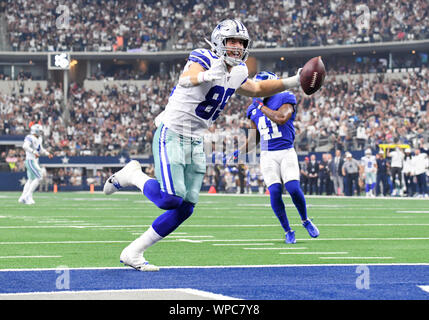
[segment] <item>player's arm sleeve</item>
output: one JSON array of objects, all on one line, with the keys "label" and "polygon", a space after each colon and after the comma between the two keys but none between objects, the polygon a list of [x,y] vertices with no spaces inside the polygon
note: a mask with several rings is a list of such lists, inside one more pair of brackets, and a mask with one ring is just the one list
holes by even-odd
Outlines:
[{"label": "player's arm sleeve", "polygon": [[188,61],[184,69],[184,71],[180,76],[178,84],[183,87],[187,88],[191,87],[196,86],[205,81],[203,73],[211,69],[213,65],[212,61],[209,57],[210,53],[204,49],[198,49],[191,52],[188,58]]},{"label": "player's arm sleeve", "polygon": [[296,98],[294,94],[290,92],[284,92],[282,95],[282,104],[291,104],[293,107],[295,113],[296,111],[296,106],[297,102]]},{"label": "player's arm sleeve", "polygon": [[189,61],[195,62],[202,66],[205,70],[209,70],[211,67],[211,61],[209,57],[207,56],[207,52],[206,50],[198,49],[200,50],[195,50],[191,52],[188,58],[188,62]]},{"label": "player's arm sleeve", "polygon": [[24,141],[22,148],[27,152],[31,153],[35,153],[35,150],[31,147],[31,143],[29,139],[27,137]]},{"label": "player's arm sleeve", "polygon": [[47,155],[51,154],[50,153],[49,151],[42,146],[40,148],[40,154]]}]

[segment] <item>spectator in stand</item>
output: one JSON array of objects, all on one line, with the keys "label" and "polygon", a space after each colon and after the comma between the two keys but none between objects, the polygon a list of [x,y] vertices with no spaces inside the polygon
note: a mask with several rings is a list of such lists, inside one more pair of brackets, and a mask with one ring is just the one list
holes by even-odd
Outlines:
[{"label": "spectator in stand", "polygon": [[403,169],[402,171],[404,175],[406,190],[407,197],[411,197],[413,196],[415,192],[414,173],[412,160],[411,149],[409,148],[404,149],[405,154],[403,164]]}]

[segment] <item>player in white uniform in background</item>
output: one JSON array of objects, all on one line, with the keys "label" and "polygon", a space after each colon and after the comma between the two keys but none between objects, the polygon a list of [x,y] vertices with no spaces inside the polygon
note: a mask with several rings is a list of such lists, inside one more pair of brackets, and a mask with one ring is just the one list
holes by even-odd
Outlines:
[{"label": "player in white uniform in background", "polygon": [[28,179],[24,186],[23,191],[18,201],[22,203],[30,205],[36,203],[33,199],[33,194],[39,185],[41,180],[43,177],[43,171],[39,165],[39,155],[46,155],[52,158],[52,154],[47,151],[42,145],[43,140],[42,137],[43,132],[42,130],[42,126],[38,124],[33,124],[30,129],[30,134],[25,137],[23,147],[26,153],[26,158],[25,163],[27,174]]},{"label": "player in white uniform in background", "polygon": [[361,158],[361,170],[363,178],[365,181],[365,185],[366,197],[375,197],[375,189],[376,181],[377,165],[376,158],[373,154],[372,156],[371,148],[370,150],[369,148],[365,150],[365,154],[366,155]]},{"label": "player in white uniform in background", "polygon": [[402,192],[402,169],[403,165],[404,155],[400,148],[396,147],[394,151],[389,152],[391,151],[388,150],[387,157],[391,157],[391,176],[393,187],[392,196],[400,196]]},{"label": "player in white uniform in background", "polygon": [[149,229],[122,251],[120,259],[124,264],[142,271],[156,271],[160,268],[148,263],[143,256],[144,251],[171,233],[185,221],[192,214],[196,204],[206,170],[205,155],[203,148],[203,135],[225,107],[230,97],[236,92],[244,96],[255,97],[269,96],[288,89],[300,86],[299,74],[285,79],[270,80],[255,82],[248,78],[248,70],[245,62],[249,54],[250,40],[247,30],[239,20],[227,19],[218,24],[211,34],[210,49],[197,49],[191,52],[177,85],[173,89],[165,109],[156,120],[158,128],[154,137],[152,146],[154,158],[156,179],[151,178],[142,172],[139,162],[133,160],[118,172],[112,175],[104,185],[104,194],[111,194],[126,186],[137,186],[145,196],[161,209],[167,210],[154,221]]}]

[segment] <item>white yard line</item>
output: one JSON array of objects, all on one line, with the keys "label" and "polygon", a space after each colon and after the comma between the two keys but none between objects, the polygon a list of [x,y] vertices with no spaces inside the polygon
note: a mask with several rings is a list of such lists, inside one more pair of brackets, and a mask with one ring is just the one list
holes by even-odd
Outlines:
[{"label": "white yard line", "polygon": [[278,254],[287,255],[318,255],[339,254],[348,254],[348,252],[281,252]]},{"label": "white yard line", "polygon": [[357,260],[361,259],[365,260],[366,259],[393,259],[393,257],[319,257],[319,259],[359,259]]},{"label": "white yard line", "polygon": [[220,244],[214,243],[213,246],[257,246],[262,245],[260,246],[270,245],[274,245],[274,243],[230,243],[232,244],[226,243]]},{"label": "white yard line", "polygon": [[[293,247],[275,248],[254,248],[248,247],[246,248],[242,248],[245,250],[303,250],[308,249],[305,247]],[[245,244],[248,245],[253,245],[251,244]]]},{"label": "white yard line", "polygon": [[29,259],[50,258],[62,258],[62,256],[0,256],[0,259]]},{"label": "white yard line", "polygon": [[[356,263],[333,263],[329,264],[328,263],[324,264],[282,264],[250,265],[226,265],[184,266],[159,266],[160,268],[165,269],[214,269],[237,268],[265,268],[310,267],[327,267],[350,266],[356,266]],[[69,270],[129,270],[129,267],[80,267],[76,268],[48,268],[6,269],[0,269],[0,272],[19,272],[46,271]],[[428,266],[429,268],[429,263],[367,263],[364,265],[371,266]]]},{"label": "white yard line", "polygon": [[[100,240],[96,241],[92,240],[70,241],[67,240],[63,241],[22,241],[0,242],[0,245],[29,245],[52,244],[96,244],[119,243],[130,243],[132,240]],[[429,240],[429,237],[423,237],[421,238],[414,237],[410,238],[318,238],[314,239],[310,238],[300,238],[296,241],[381,241],[385,240],[390,241],[421,240]],[[285,241],[281,238],[271,238],[269,239],[201,239],[197,241],[202,242],[240,242],[265,241],[269,242],[276,241]],[[189,238],[189,236],[181,236],[180,239],[164,239],[163,242],[172,242],[183,241],[183,239]],[[246,243],[242,245],[248,246],[252,244]],[[215,245],[230,245],[228,244],[212,244]],[[229,244],[232,245],[239,245],[237,244]]]},{"label": "white yard line", "polygon": [[[151,226],[149,225],[110,225],[106,226],[100,225],[54,225],[39,226],[32,225],[34,226],[0,226],[0,229],[42,229],[65,228],[131,228],[143,228]],[[317,224],[318,227],[375,227],[396,226],[400,227],[409,226],[429,226],[429,223],[411,223],[407,224],[402,223],[392,224],[393,223],[387,224],[382,223],[380,224]],[[279,224],[249,224],[235,225],[237,224],[229,225],[212,225],[208,224],[200,225],[188,224],[180,227],[183,228],[248,228],[276,227],[279,227]],[[291,224],[291,226],[301,226],[301,224]]]}]

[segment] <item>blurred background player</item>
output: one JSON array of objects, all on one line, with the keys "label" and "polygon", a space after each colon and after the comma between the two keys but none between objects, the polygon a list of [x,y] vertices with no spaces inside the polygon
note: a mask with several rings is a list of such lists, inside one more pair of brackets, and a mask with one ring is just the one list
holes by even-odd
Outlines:
[{"label": "blurred background player", "polygon": [[[317,228],[307,216],[306,200],[300,186],[300,171],[297,154],[294,148],[295,130],[293,123],[297,113],[296,99],[293,93],[286,91],[261,99],[256,97],[247,110],[247,116],[252,122],[252,129],[245,145],[235,152],[234,157],[256,147],[249,144],[253,142],[260,143],[261,147],[260,165],[262,174],[270,195],[271,206],[285,232],[286,243],[296,243],[295,232],[291,228],[287,216],[284,203],[282,199],[283,184],[290,195],[305,227],[311,237],[316,237],[320,234]],[[269,79],[279,79],[274,73],[264,71],[259,73],[254,77],[254,81],[261,81]]]},{"label": "blurred background player", "polygon": [[366,197],[375,197],[375,190],[376,180],[377,166],[377,162],[375,157],[372,153],[371,148],[370,150],[369,148],[365,150],[365,154],[361,159],[361,168],[362,176],[365,182],[365,185]]},{"label": "blurred background player", "polygon": [[427,187],[427,177],[426,172],[429,167],[429,163],[428,154],[421,152],[420,148],[416,148],[414,152],[415,153],[412,159],[412,163],[414,171],[414,175],[416,176],[417,188],[417,197],[421,198],[425,197],[429,197]]},{"label": "blurred background player", "polygon": [[33,124],[30,129],[30,134],[25,137],[23,147],[26,153],[26,157],[25,164],[27,175],[27,181],[24,186],[23,191],[18,201],[22,203],[30,205],[36,203],[33,199],[33,194],[39,185],[43,177],[43,171],[39,165],[39,155],[48,155],[50,159],[54,156],[45,149],[44,149],[42,145],[43,140],[42,138],[43,132],[41,124]]},{"label": "blurred background player", "polygon": [[104,194],[111,194],[126,186],[134,185],[140,189],[146,197],[161,209],[167,210],[155,220],[147,231],[122,251],[120,260],[126,265],[142,271],[156,271],[160,268],[148,263],[143,256],[144,251],[172,232],[191,216],[198,199],[206,169],[206,156],[203,149],[203,136],[211,125],[218,117],[229,99],[236,91],[241,95],[252,97],[270,96],[290,88],[300,87],[299,74],[285,79],[275,79],[257,82],[248,79],[248,70],[245,62],[249,54],[250,40],[247,29],[239,20],[227,19],[218,24],[211,34],[210,49],[197,49],[192,51],[177,84],[172,91],[166,109],[156,118],[157,129],[152,144],[155,166],[156,179],[151,178],[143,173],[139,162],[131,161],[122,169],[107,180],[104,186]]},{"label": "blurred background player", "polygon": [[392,158],[391,159],[391,165],[390,163],[391,171],[391,176],[393,188],[392,196],[400,196],[402,192],[402,169],[403,165],[404,155],[399,147],[396,147],[394,151],[390,152],[388,148],[387,158],[388,157]]},{"label": "blurred background player", "polygon": [[402,173],[403,171],[406,190],[407,197],[411,197],[414,195],[415,191],[415,184],[413,180],[414,176],[412,158],[411,149],[407,147],[404,151],[405,155],[404,157],[403,168]]},{"label": "blurred background player", "polygon": [[345,161],[342,168],[343,176],[345,176],[345,196],[353,196],[355,189],[357,197],[360,195],[359,178],[359,162],[353,158],[351,152],[346,152],[345,155],[346,160]]},{"label": "blurred background player", "polygon": [[331,173],[334,186],[334,190],[335,194],[340,195],[345,195],[343,194],[344,186],[343,181],[344,179],[342,173],[342,166],[344,162],[344,160],[341,153],[341,150],[337,149],[336,149],[334,158],[330,165]]}]

